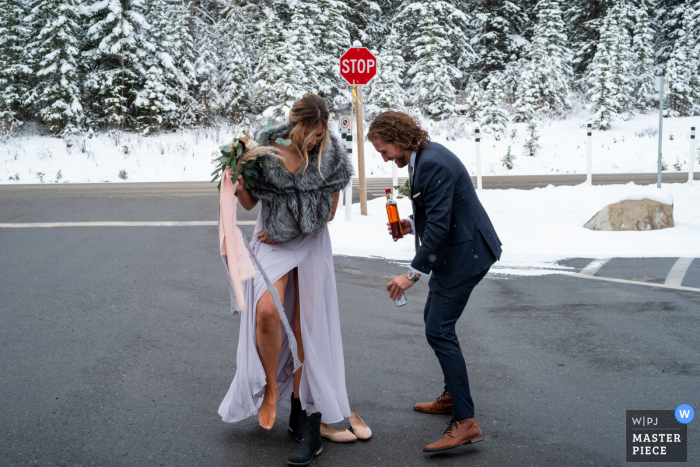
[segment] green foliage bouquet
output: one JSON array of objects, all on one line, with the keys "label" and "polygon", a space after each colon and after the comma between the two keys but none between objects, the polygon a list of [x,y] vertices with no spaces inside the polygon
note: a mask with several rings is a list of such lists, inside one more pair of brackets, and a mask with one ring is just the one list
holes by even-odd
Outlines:
[{"label": "green foliage bouquet", "polygon": [[[212,173],[213,177],[212,182],[219,180],[217,187],[220,191],[221,181],[226,170],[230,168],[232,175],[232,182],[235,184],[241,174],[243,178],[243,183],[246,189],[253,187],[260,174],[264,161],[263,156],[270,155],[278,160],[267,163],[272,164],[281,164],[277,148],[270,146],[260,146],[249,134],[250,127],[242,136],[234,138],[229,144],[220,147],[221,156],[213,161],[218,165]],[[261,141],[272,141],[283,146],[291,146],[291,140],[278,137],[277,134],[268,135],[267,133],[272,126],[266,119],[262,121],[263,126]]]}]

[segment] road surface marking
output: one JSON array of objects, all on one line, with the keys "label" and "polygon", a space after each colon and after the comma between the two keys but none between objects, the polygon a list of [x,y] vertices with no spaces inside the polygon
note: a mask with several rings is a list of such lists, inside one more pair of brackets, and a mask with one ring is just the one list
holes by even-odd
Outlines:
[{"label": "road surface marking", "polygon": [[580,272],[579,274],[594,276],[602,266],[606,264],[611,258],[606,258],[604,259],[597,259],[593,261]]},{"label": "road surface marking", "polygon": [[651,287],[662,288],[685,291],[696,292],[700,293],[700,288],[696,288],[663,284],[641,282],[622,279],[610,278],[597,276],[593,276],[588,274],[576,273],[570,273],[562,272],[561,274],[569,275],[580,278],[612,282],[627,284],[639,285]]},{"label": "road surface marking", "polygon": [[681,286],[685,275],[694,258],[679,258],[669,272],[665,281],[665,285],[676,286]]},{"label": "road surface marking", "polygon": [[[0,228],[41,228],[64,227],[125,227],[148,226],[152,227],[159,226],[165,226],[169,227],[178,226],[214,226],[218,225],[218,221],[184,221],[182,222],[68,222],[46,223],[0,223]],[[255,225],[257,221],[238,221],[238,225]]]}]

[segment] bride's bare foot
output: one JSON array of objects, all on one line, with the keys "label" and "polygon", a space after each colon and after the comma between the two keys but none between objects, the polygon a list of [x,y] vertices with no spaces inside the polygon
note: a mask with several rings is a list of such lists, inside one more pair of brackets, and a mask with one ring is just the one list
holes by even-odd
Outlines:
[{"label": "bride's bare foot", "polygon": [[266,388],[262,404],[259,413],[259,423],[261,427],[267,430],[271,429],[276,419],[276,415],[277,401],[279,397],[279,393],[276,389],[272,390]]}]

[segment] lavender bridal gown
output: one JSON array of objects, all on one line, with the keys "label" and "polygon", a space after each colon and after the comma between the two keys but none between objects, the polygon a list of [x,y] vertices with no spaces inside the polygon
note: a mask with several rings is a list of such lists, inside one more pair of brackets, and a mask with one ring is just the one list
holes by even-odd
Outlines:
[{"label": "lavender bridal gown", "polygon": [[[301,332],[305,359],[303,366],[299,397],[303,408],[309,413],[321,412],[323,423],[338,423],[351,415],[346,389],[344,362],[335,276],[330,238],[327,225],[319,235],[303,234],[287,242],[272,245],[261,242],[257,237],[263,230],[263,223],[259,214],[250,248],[273,284],[297,266],[299,274],[299,291]],[[219,409],[223,421],[231,423],[239,421],[257,413],[262,403],[266,382],[266,378],[256,345],[256,312],[258,301],[268,289],[264,278],[258,270],[256,277],[244,281],[245,308],[241,312],[241,318],[234,379]],[[278,404],[289,408],[293,384],[293,363],[292,350],[296,348],[283,327],[282,346],[277,373],[277,379],[280,395]],[[284,295],[284,313],[289,323],[293,323],[295,297],[294,280],[289,280]]]}]

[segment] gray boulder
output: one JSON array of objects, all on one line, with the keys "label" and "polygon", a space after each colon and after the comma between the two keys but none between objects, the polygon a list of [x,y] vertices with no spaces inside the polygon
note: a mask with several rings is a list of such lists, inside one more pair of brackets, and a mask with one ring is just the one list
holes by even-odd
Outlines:
[{"label": "gray boulder", "polygon": [[674,227],[673,206],[645,198],[641,200],[626,200],[606,206],[589,220],[584,226],[591,230],[620,231],[638,231],[655,230]]}]

